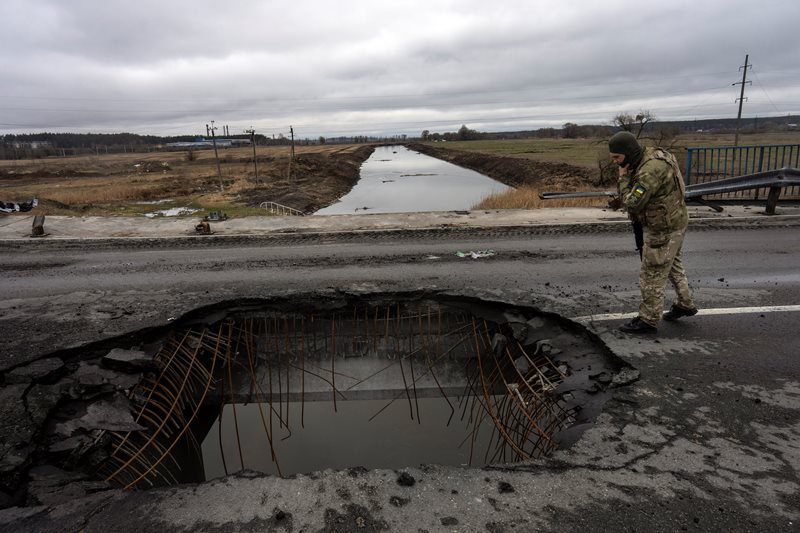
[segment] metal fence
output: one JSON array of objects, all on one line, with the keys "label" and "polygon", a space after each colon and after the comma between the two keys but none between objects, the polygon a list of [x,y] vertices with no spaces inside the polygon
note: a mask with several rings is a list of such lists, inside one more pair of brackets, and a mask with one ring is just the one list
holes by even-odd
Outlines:
[{"label": "metal fence", "polygon": [[[684,177],[687,185],[692,185],[717,181],[722,179],[784,168],[800,168],[800,144],[787,145],[739,146],[705,147],[693,147],[687,148],[686,161]],[[745,190],[709,196],[709,199],[725,200],[732,199],[754,199],[764,198],[769,194],[769,189]],[[783,199],[800,199],[800,186],[788,186],[782,194]]]},{"label": "metal fence", "polygon": [[266,210],[268,213],[281,216],[304,216],[304,212],[275,202],[267,201],[260,204],[261,208]]}]

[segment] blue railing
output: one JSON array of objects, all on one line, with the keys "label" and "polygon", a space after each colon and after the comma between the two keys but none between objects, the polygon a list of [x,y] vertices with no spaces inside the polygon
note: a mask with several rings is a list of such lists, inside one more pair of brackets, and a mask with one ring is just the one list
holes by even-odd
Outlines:
[{"label": "blue railing", "polygon": [[[784,145],[697,147],[688,147],[684,177],[687,185],[692,185],[711,182],[727,178],[758,173],[787,167],[800,168],[800,144]],[[717,199],[748,198],[757,199],[768,191],[758,189],[754,191],[740,191],[736,193],[718,195]],[[794,186],[786,188],[784,197],[800,197],[800,187]]]}]

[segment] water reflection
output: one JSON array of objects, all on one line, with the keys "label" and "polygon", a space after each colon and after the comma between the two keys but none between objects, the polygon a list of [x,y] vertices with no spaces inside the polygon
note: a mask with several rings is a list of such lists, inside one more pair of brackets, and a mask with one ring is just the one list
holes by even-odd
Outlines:
[{"label": "water reflection", "polygon": [[353,189],[338,202],[315,213],[322,215],[338,214],[383,213],[460,210],[466,210],[489,194],[506,190],[507,186],[476,172],[409,150],[402,146],[383,146],[377,148],[368,160],[363,163],[360,173],[361,177]]},{"label": "water reflection", "polygon": [[[272,419],[272,444],[282,475],[312,472],[328,468],[341,469],[356,466],[371,468],[399,468],[427,463],[460,466],[482,466],[493,461],[506,461],[503,451],[511,453],[510,449],[497,443],[491,420],[478,425],[454,398],[455,414],[443,398],[414,398],[413,419],[409,414],[409,403],[404,397],[394,401],[380,400],[351,400],[337,402],[336,412],[331,402],[291,402],[291,429]],[[270,424],[270,406],[254,404],[237,404],[235,420],[232,405],[226,405],[222,417],[222,430],[218,418],[202,444],[205,479],[212,479],[244,468],[278,475],[264,427]],[[468,397],[463,400],[470,403],[476,401]]]}]

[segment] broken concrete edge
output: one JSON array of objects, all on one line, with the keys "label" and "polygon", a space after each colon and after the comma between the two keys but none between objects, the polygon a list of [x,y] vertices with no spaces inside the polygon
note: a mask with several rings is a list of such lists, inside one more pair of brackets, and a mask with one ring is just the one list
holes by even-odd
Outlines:
[{"label": "broken concrete edge", "polygon": [[[298,241],[320,239],[350,239],[356,237],[371,238],[437,235],[444,233],[460,235],[480,235],[485,232],[496,232],[501,231],[526,235],[549,234],[566,234],[627,232],[631,226],[629,220],[609,220],[605,221],[553,223],[535,223],[508,225],[475,224],[451,225],[447,224],[404,228],[365,228],[331,231],[315,228],[264,230],[250,230],[246,232],[227,234],[198,235],[194,230],[187,230],[186,234],[157,236],[94,237],[51,236],[47,239],[24,237],[14,239],[0,238],[0,245],[10,248],[56,245],[62,248],[76,247],[80,249],[114,247],[124,244],[135,246],[164,247],[183,245],[267,244],[276,240]],[[800,226],[800,215],[779,215],[767,216],[762,214],[753,216],[709,217],[689,218],[689,230],[722,229],[749,229]]]},{"label": "broken concrete edge", "polygon": [[[170,330],[193,325],[210,325],[234,314],[290,307],[296,312],[306,308],[318,311],[320,302],[324,302],[328,310],[341,310],[357,302],[412,301],[434,300],[449,306],[468,310],[476,316],[500,323],[524,327],[532,320],[524,315],[546,317],[565,330],[574,332],[589,339],[611,363],[612,375],[604,373],[588,377],[608,392],[639,379],[638,371],[611,351],[601,338],[583,325],[536,306],[436,290],[423,290],[398,293],[372,292],[361,293],[334,289],[266,298],[240,299],[219,302],[195,309],[160,327],[141,329],[111,338],[51,353],[18,368],[28,367],[40,361],[52,361],[62,375],[58,382],[45,384],[36,381],[46,377],[52,380],[52,372],[32,379],[30,383],[4,386],[1,391],[19,398],[5,398],[4,404],[12,408],[4,410],[5,430],[11,430],[13,434],[4,435],[0,474],[0,508],[41,503],[60,503],[59,491],[72,498],[111,488],[107,483],[91,480],[86,471],[63,471],[60,465],[97,464],[103,452],[97,448],[105,431],[136,431],[144,429],[134,421],[128,394],[141,377],[141,372],[151,368],[147,362],[148,354],[142,349],[120,349],[119,344],[137,346],[157,344]],[[562,449],[567,449],[582,433],[571,428],[592,423],[602,411],[602,403],[579,413],[574,423],[563,430]],[[103,366],[110,355],[112,360],[121,358],[127,361],[115,371]],[[35,478],[43,471],[57,472],[56,481],[46,482]],[[72,419],[59,415],[60,422],[51,420],[55,412],[65,409]],[[126,364],[130,358],[144,361],[144,366]],[[52,423],[45,443],[44,426],[49,419]],[[59,467],[41,460],[49,454]],[[526,469],[539,462],[531,460],[523,464]],[[14,417],[21,418],[19,424],[7,422]],[[572,398],[575,388],[566,391]]]}]

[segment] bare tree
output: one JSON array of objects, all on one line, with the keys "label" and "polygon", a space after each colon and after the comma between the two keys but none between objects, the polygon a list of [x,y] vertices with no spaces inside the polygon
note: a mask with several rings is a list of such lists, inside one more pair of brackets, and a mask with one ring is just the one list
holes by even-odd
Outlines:
[{"label": "bare tree", "polygon": [[670,150],[674,149],[681,129],[676,125],[665,125],[657,128],[648,139],[652,140],[655,146],[661,147]]},{"label": "bare tree", "polygon": [[563,125],[563,130],[562,135],[564,138],[573,139],[577,138],[579,135],[579,126],[574,123],[568,122]]},{"label": "bare tree", "polygon": [[633,133],[638,138],[640,137],[644,129],[647,124],[656,120],[656,116],[649,110],[640,110],[635,116],[627,112],[622,112],[613,117],[612,122],[615,125],[626,131]]}]

